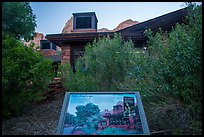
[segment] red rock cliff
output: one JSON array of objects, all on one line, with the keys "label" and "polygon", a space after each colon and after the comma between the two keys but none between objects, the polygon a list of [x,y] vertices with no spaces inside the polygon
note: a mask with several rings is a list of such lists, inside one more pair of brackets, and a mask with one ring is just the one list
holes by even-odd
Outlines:
[{"label": "red rock cliff", "polygon": [[23,43],[27,46],[28,46],[33,43],[34,45],[33,49],[36,49],[34,50],[39,49],[40,45],[40,40],[45,39],[43,34],[38,32],[36,32],[33,40],[31,40],[27,42],[24,41]]},{"label": "red rock cliff", "polygon": [[[130,19],[129,19],[127,20],[126,20],[120,23],[115,29],[111,30],[110,30],[106,28],[102,28],[97,30],[97,32],[112,32],[117,31],[121,29],[123,29],[127,27],[131,27],[130,26],[140,23],[138,21],[134,21]],[[72,33],[73,31],[73,17],[71,17],[66,23],[63,29],[62,28],[62,33]]]},{"label": "red rock cliff", "polygon": [[122,22],[114,29],[113,30],[113,31],[117,31],[131,26],[139,23],[138,21],[133,21],[130,19],[127,20]]},{"label": "red rock cliff", "polygon": [[66,23],[62,31],[62,33],[69,33],[73,32],[73,17],[71,17]]}]

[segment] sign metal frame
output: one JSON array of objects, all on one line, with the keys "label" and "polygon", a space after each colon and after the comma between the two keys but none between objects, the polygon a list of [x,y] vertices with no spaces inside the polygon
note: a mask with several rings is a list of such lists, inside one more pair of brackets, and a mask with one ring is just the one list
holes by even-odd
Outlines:
[{"label": "sign metal frame", "polygon": [[73,94],[79,94],[77,95],[82,94],[114,94],[112,95],[117,94],[135,94],[135,95],[137,102],[138,106],[139,114],[141,121],[143,129],[143,134],[141,135],[150,135],[149,129],[147,121],[144,110],[140,94],[139,92],[131,91],[126,91],[124,92],[66,92],[65,95],[61,111],[59,120],[57,129],[56,134],[57,135],[63,135],[63,131],[64,127],[65,118],[67,111],[67,110],[69,106],[70,95]]}]

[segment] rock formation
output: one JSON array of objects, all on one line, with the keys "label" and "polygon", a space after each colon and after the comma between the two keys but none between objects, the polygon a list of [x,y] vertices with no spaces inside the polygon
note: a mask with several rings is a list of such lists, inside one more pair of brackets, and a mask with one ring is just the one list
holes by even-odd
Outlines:
[{"label": "rock formation", "polygon": [[[139,23],[138,21],[134,21],[130,19],[127,20],[122,22],[115,28],[116,29],[110,30],[106,28],[102,28],[97,30],[97,32],[114,32],[125,28]],[[72,33],[73,31],[73,17],[71,17],[66,23],[63,29],[62,28],[62,33]]]},{"label": "rock formation", "polygon": [[62,31],[62,33],[69,33],[73,32],[73,17],[71,17],[66,23]]},{"label": "rock formation", "polygon": [[101,28],[103,29],[98,29],[97,32],[110,32],[113,31],[106,28]]},{"label": "rock formation", "polygon": [[113,30],[113,31],[117,31],[131,26],[139,23],[138,21],[133,21],[130,19],[127,20],[122,22],[114,29]]},{"label": "rock formation", "polygon": [[38,32],[36,32],[34,37],[33,40],[27,41],[29,42],[23,41],[23,42],[25,45],[29,47],[30,45],[34,44],[33,50],[34,49],[36,51],[37,51],[43,55],[45,57],[51,56],[53,55],[57,55],[57,51],[61,51],[61,48],[58,46],[56,46],[56,51],[54,50],[49,50],[45,49],[47,50],[40,49],[40,41],[42,40],[46,40],[43,34]]},{"label": "rock formation", "polygon": [[40,46],[40,40],[43,40],[44,39],[44,35],[41,33],[36,32],[34,39],[32,42],[36,45]]},{"label": "rock formation", "polygon": [[29,46],[33,43],[34,45],[33,49],[37,50],[38,48],[39,50],[40,44],[40,40],[41,40],[45,39],[43,34],[38,32],[36,32],[33,40],[27,41],[29,42],[24,41],[23,43],[27,46]]}]

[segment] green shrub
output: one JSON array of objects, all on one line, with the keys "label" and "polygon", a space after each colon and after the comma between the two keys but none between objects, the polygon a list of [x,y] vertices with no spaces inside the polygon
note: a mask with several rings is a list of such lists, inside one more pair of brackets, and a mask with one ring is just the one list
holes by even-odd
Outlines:
[{"label": "green shrub", "polygon": [[96,91],[98,89],[93,77],[83,72],[79,71],[78,70],[75,74],[73,71],[73,68],[68,63],[66,64],[67,63],[60,65],[59,68],[58,72],[58,76],[62,78],[63,85],[65,86],[68,91],[72,91],[72,92],[76,91],[81,92],[92,91]]},{"label": "green shrub", "polygon": [[84,63],[87,67],[88,69],[88,73],[93,76],[96,81],[97,78],[99,87],[100,85],[100,90],[103,91],[109,90],[116,91],[118,90],[119,83],[123,82],[126,75],[128,75],[129,71],[134,65],[135,52],[132,41],[130,40],[125,42],[119,34],[114,34],[114,38],[110,39],[109,37],[101,39],[97,42],[98,41],[94,41],[91,45],[90,43],[85,49]]},{"label": "green shrub", "polygon": [[53,73],[52,63],[50,61],[44,60],[42,56],[38,53],[33,51],[31,48],[25,47],[22,43],[15,39],[7,36],[6,38],[2,40],[2,67],[2,81],[3,89],[2,94],[3,112],[3,116],[8,117],[12,115],[16,115],[20,114],[25,106],[25,105],[34,100],[38,100],[42,98],[42,94],[46,89],[52,77],[54,76]]},{"label": "green shrub", "polygon": [[149,54],[148,56],[142,55],[140,57],[143,61],[143,63],[138,62],[141,69],[140,73],[137,72],[138,75],[133,78],[141,77],[135,83],[135,87],[133,86],[131,87],[140,91],[143,97],[144,104],[148,119],[152,123],[151,127],[155,130],[170,130],[172,134],[202,134],[201,124],[202,114],[201,108],[202,96],[201,84],[202,80],[201,78],[202,70],[202,23],[202,14],[200,14],[203,6],[190,5],[188,14],[187,18],[188,24],[177,24],[173,30],[169,34],[161,31],[154,34],[150,31],[147,31],[147,35],[149,39],[148,44],[148,50]]},{"label": "green shrub", "polygon": [[[161,32],[157,32],[155,35],[151,34],[149,36],[150,39],[148,44],[150,56],[147,58],[147,64],[150,70],[150,74],[145,68],[143,75],[148,81],[149,79],[153,80],[152,84],[154,84],[155,90],[158,92],[170,92],[181,99],[183,103],[188,105],[195,101],[201,100],[201,76],[202,68],[201,64],[202,56],[202,34],[201,29],[196,29],[202,27],[202,21],[196,21],[201,19],[200,15],[194,17],[194,22],[190,21],[190,24],[186,25],[182,24],[183,25],[177,24],[176,27],[169,34]],[[199,10],[200,6],[193,10]],[[149,89],[144,88],[145,91]]]},{"label": "green shrub", "polygon": [[[70,92],[71,91],[115,91],[120,90],[120,83],[121,83],[125,80],[125,76],[129,74],[129,70],[132,70],[134,67],[134,62],[136,52],[131,41],[124,42],[119,34],[115,34],[113,39],[109,38],[110,37],[100,39],[97,41],[95,40],[92,44],[88,44],[85,48],[85,55],[77,60],[76,73],[73,73],[71,67],[67,67],[67,74],[64,84]],[[62,76],[63,74],[64,76],[65,72],[60,72]]]}]

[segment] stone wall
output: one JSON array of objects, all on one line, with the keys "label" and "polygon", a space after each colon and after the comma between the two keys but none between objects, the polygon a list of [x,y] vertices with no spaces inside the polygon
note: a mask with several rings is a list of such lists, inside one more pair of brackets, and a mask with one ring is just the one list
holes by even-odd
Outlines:
[{"label": "stone wall", "polygon": [[62,59],[61,63],[63,64],[66,63],[70,63],[71,57],[71,49],[70,45],[65,45],[61,47],[62,51]]},{"label": "stone wall", "polygon": [[57,55],[57,51],[50,49],[41,49],[39,50],[40,54],[41,54],[45,57],[52,56],[53,55]]}]

